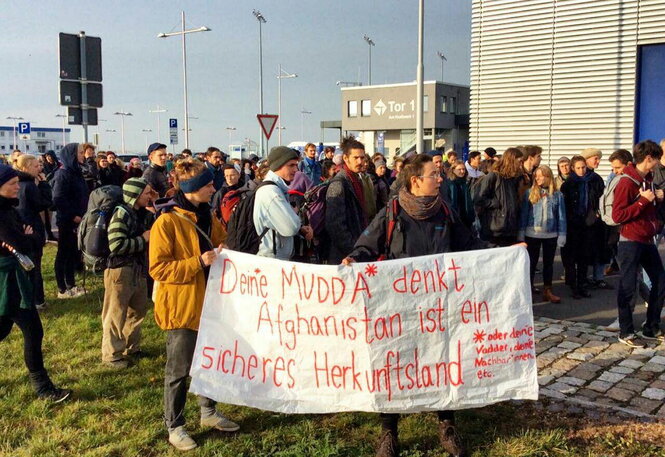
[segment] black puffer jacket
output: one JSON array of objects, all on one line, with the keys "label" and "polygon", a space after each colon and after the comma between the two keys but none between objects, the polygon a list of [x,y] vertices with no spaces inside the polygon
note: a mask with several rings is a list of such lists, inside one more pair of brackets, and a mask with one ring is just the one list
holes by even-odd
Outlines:
[{"label": "black puffer jacket", "polygon": [[338,264],[353,250],[354,244],[367,225],[361,204],[354,192],[350,179],[345,170],[341,170],[331,181],[326,192],[326,206],[325,223],[326,231],[330,239],[330,250],[328,258],[329,264]]},{"label": "black puffer jacket", "polygon": [[143,174],[143,178],[150,184],[151,188],[159,194],[159,197],[164,197],[169,187],[168,179],[167,174],[166,167],[162,167],[151,163],[145,170]]},{"label": "black puffer jacket", "polygon": [[473,202],[481,223],[481,238],[486,239],[493,237],[502,237],[517,236],[519,228],[519,187],[523,177],[506,178],[492,172],[478,179],[475,185],[476,190],[473,194]]},{"label": "black puffer jacket", "polygon": [[37,185],[35,182],[34,177],[26,173],[19,172],[19,182],[20,188],[18,197],[19,201],[18,210],[25,224],[30,225],[33,229],[34,234],[41,243],[45,243],[45,228],[40,213],[51,207],[52,203],[52,191],[50,186],[46,181],[42,181]]},{"label": "black puffer jacket", "polygon": [[374,261],[381,255],[386,255],[388,259],[396,259],[451,252],[481,249],[488,247],[486,243],[475,237],[460,221],[458,216],[446,206],[446,210],[426,220],[421,221],[413,219],[405,210],[398,207],[395,226],[388,252],[385,252],[385,247],[388,222],[387,220],[388,208],[382,208],[369,226],[358,239],[350,256],[357,261],[363,262]]},{"label": "black puffer jacket", "polygon": [[74,218],[83,216],[87,209],[88,198],[89,192],[80,167],[77,158],[78,143],[69,143],[61,150],[61,158],[63,166],[57,170],[51,183],[53,190],[53,203],[57,213],[57,222],[59,225],[66,224],[74,224]]}]

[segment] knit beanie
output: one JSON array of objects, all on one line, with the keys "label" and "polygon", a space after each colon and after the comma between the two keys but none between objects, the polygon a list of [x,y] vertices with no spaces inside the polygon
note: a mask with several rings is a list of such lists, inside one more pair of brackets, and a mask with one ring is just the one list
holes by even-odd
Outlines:
[{"label": "knit beanie", "polygon": [[600,160],[602,157],[602,152],[600,149],[594,148],[587,148],[582,151],[581,155],[584,159],[588,159],[597,155]]},{"label": "knit beanie", "polygon": [[133,207],[137,200],[141,195],[148,184],[146,180],[142,178],[129,178],[124,184],[122,188],[123,192],[123,200],[128,206]]},{"label": "knit beanie", "polygon": [[376,169],[377,169],[382,166],[386,167],[386,162],[384,160],[380,159],[381,160],[376,160],[374,163]]},{"label": "knit beanie", "polygon": [[298,160],[299,156],[294,150],[285,146],[277,146],[272,148],[268,156],[269,167],[271,171],[277,171],[288,162],[292,160]]},{"label": "knit beanie", "polygon": [[17,171],[8,165],[0,164],[0,186],[4,185],[7,182],[15,177],[19,176]]},{"label": "knit beanie", "polygon": [[344,164],[343,157],[343,153],[340,152],[339,154],[335,154],[332,159],[334,164],[338,166],[342,166],[343,162]]}]

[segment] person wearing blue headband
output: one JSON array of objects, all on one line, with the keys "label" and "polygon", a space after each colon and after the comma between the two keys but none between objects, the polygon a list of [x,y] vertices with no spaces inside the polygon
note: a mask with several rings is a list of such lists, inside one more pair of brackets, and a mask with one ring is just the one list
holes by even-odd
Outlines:
[{"label": "person wearing blue headband", "polygon": [[[164,402],[164,416],[169,435],[169,442],[179,450],[194,449],[197,445],[186,431],[184,414],[187,391],[187,380],[195,348],[209,268],[217,256],[216,250],[226,239],[226,232],[217,218],[213,217],[209,202],[215,191],[212,172],[201,162],[189,157],[178,162],[174,170],[174,181],[177,192],[158,218],[151,229],[149,246],[150,274],[155,281],[155,321],[167,333]],[[230,432],[238,430],[239,426],[222,415],[217,411],[213,399],[198,397],[201,414],[201,425],[223,431]]]}]

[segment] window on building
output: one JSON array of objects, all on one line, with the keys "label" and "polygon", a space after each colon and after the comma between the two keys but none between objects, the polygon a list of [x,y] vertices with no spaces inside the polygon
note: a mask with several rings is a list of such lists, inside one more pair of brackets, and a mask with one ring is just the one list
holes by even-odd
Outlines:
[{"label": "window on building", "polygon": [[442,113],[446,113],[447,111],[447,97],[445,96],[441,96],[440,99],[440,112]]},{"label": "window on building", "polygon": [[365,117],[369,117],[371,114],[371,100],[362,100],[361,103],[361,116]]},{"label": "window on building", "polygon": [[450,100],[450,113],[456,114],[456,99],[455,97],[451,97]]},{"label": "window on building", "polygon": [[45,138],[45,132],[37,132],[37,137],[44,138]]},{"label": "window on building", "polygon": [[30,145],[28,144],[25,145],[25,150],[28,151],[30,150]]},{"label": "window on building", "polygon": [[5,136],[5,132],[4,131],[0,131],[0,137],[4,137]]},{"label": "window on building", "polygon": [[424,112],[428,112],[429,106],[429,99],[428,95],[424,95],[423,98],[423,110]]},{"label": "window on building", "polygon": [[1,150],[5,150],[5,145],[1,145],[0,148]]},{"label": "window on building", "polygon": [[358,113],[357,106],[357,101],[348,101],[348,117],[357,117]]}]

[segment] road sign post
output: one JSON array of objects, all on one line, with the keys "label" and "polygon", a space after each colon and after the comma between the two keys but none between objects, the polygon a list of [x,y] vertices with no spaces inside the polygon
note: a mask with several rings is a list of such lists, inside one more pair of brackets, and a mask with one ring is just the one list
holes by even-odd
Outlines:
[{"label": "road sign post", "polygon": [[102,87],[101,83],[102,79],[101,41],[100,37],[91,37],[87,36],[83,30],[78,34],[59,33],[60,103],[60,104],[68,107],[68,124],[73,125],[82,125],[84,129],[84,141],[88,142],[88,125],[97,125],[97,115],[96,108],[103,107]]},{"label": "road sign post", "polygon": [[173,145],[178,144],[178,125],[177,118],[170,118],[169,121],[169,128],[170,144]]},{"label": "road sign post", "polygon": [[277,122],[278,115],[263,114],[257,114],[257,118],[260,125],[262,131],[266,138],[266,150],[268,150],[268,142],[273,132]]}]

